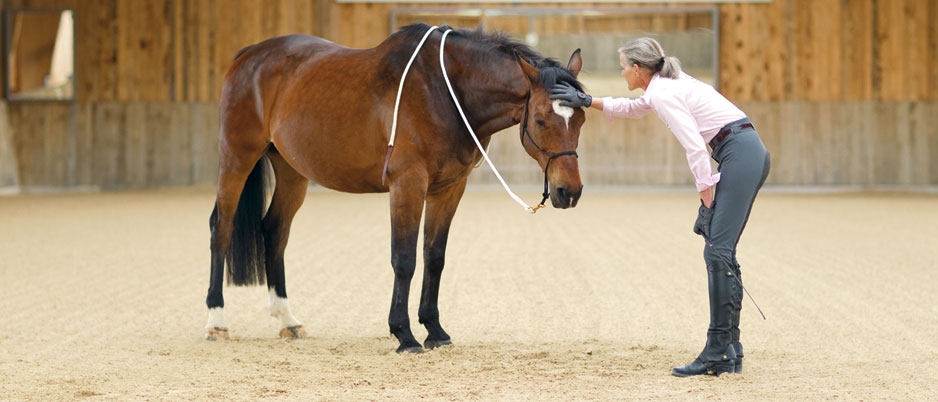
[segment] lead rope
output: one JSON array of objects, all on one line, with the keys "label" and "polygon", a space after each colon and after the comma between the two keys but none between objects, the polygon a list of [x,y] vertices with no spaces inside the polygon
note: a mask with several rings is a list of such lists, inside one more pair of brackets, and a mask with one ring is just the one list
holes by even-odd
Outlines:
[{"label": "lead rope", "polygon": [[384,185],[390,156],[395,142],[399,107],[401,96],[405,80],[408,72],[419,51],[430,34],[439,27],[433,25],[425,34],[419,43],[407,64],[403,72],[395,102],[391,131],[386,158],[382,172],[382,185]]},{"label": "lead rope", "polygon": [[471,127],[458,101],[447,75],[444,60],[444,48],[446,36],[453,31],[447,30],[443,35],[440,46],[440,63],[445,82],[448,88],[452,98],[461,117],[473,140],[482,154],[483,158],[488,164],[497,178],[511,198],[515,200],[520,205],[528,212],[534,214],[538,208],[532,207],[526,204],[514,193],[510,189],[506,182],[501,176],[488,156]]}]

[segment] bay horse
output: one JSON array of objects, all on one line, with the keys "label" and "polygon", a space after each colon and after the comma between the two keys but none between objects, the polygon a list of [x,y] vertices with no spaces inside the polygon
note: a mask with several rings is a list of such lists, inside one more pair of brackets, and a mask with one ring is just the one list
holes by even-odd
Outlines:
[{"label": "bay horse", "polygon": [[[224,79],[220,103],[219,176],[216,203],[210,218],[211,262],[206,340],[229,337],[223,313],[222,281],[227,261],[229,285],[259,285],[266,277],[271,315],[281,320],[280,336],[296,338],[306,336],[301,324],[290,311],[285,287],[284,254],[292,220],[304,200],[310,180],[332,190],[354,193],[390,192],[391,240],[391,265],[395,274],[388,324],[400,344],[396,352],[420,352],[424,350],[411,331],[407,309],[410,284],[415,271],[418,230],[424,208],[424,276],[418,317],[429,333],[423,345],[430,349],[451,343],[450,337],[441,327],[437,302],[448,232],[471,171],[481,157],[448,92],[439,62],[440,40],[448,26],[432,33],[414,60],[405,82],[400,107],[397,143],[387,165],[386,181],[382,180],[394,104],[401,76],[418,42],[430,27],[419,23],[402,28],[373,49],[350,49],[313,36],[295,35],[273,38],[245,48],[238,54]],[[575,207],[582,190],[575,151],[585,115],[581,109],[564,109],[549,99],[550,87],[561,81],[582,88],[576,79],[583,62],[577,49],[566,67],[501,33],[486,33],[480,30],[452,30],[447,38],[444,54],[447,73],[471,126],[484,146],[496,132],[521,123],[521,143],[527,153],[538,162],[550,183],[552,205],[556,208]],[[266,181],[271,170],[276,184],[267,207]]]}]

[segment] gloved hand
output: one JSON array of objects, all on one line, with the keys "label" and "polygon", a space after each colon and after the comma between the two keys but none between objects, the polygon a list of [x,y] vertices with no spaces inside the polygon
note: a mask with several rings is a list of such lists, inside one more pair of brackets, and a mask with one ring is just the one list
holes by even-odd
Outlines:
[{"label": "gloved hand", "polygon": [[551,90],[550,99],[557,99],[561,100],[560,106],[575,107],[590,107],[592,100],[591,96],[583,92],[578,90],[568,83],[564,82],[558,82]]},{"label": "gloved hand", "polygon": [[703,236],[708,242],[710,239],[710,227],[715,207],[715,201],[712,202],[710,208],[704,207],[702,200],[700,205],[697,218],[693,229],[694,233]]}]

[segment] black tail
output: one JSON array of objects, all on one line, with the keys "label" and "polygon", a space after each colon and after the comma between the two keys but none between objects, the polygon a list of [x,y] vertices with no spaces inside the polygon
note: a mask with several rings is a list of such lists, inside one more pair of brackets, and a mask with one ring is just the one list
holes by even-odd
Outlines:
[{"label": "black tail", "polygon": [[262,223],[266,210],[268,172],[267,165],[267,156],[263,156],[256,164],[245,183],[233,221],[233,230],[229,250],[226,257],[228,268],[228,283],[237,286],[259,285],[265,282],[266,263],[265,246]]}]

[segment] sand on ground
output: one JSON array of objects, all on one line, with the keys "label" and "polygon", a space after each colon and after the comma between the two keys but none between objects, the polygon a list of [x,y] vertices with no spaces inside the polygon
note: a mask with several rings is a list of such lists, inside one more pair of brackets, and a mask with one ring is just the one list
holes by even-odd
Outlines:
[{"label": "sand on ground", "polygon": [[[702,240],[691,232],[697,206],[694,193],[585,192],[580,205],[573,210],[544,210],[531,217],[500,192],[470,191],[465,195],[452,228],[440,296],[441,320],[455,344],[419,355],[397,355],[386,325],[392,285],[387,194],[355,195],[311,190],[295,221],[287,255],[287,286],[293,311],[309,331],[309,338],[296,341],[278,339],[279,322],[268,314],[264,287],[225,288],[226,314],[232,339],[226,342],[202,341],[209,266],[208,219],[215,196],[210,188],[112,193],[0,196],[0,400],[514,400],[934,400],[938,385],[938,194],[761,194],[738,249],[745,285],[769,318],[764,321],[748,298],[744,301],[741,328],[746,353],[744,374],[679,379],[670,375],[671,367],[692,361],[703,345],[709,315]],[[411,290],[410,315],[418,340],[427,334],[416,322],[423,263],[420,259]],[[534,203],[538,194],[525,192],[522,196]]]}]

